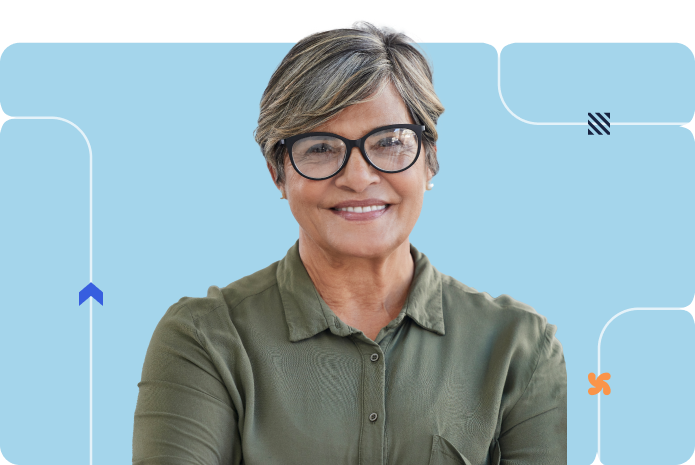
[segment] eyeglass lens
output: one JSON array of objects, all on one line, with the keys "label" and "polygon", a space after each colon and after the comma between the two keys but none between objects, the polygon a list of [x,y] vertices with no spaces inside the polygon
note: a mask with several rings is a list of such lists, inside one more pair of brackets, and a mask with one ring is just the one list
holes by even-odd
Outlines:
[{"label": "eyeglass lens", "polygon": [[[364,149],[369,160],[378,168],[385,171],[399,171],[412,164],[418,152],[418,138],[415,132],[406,128],[390,128],[371,134],[364,142]],[[293,142],[292,151],[292,156],[297,169],[306,176],[313,178],[324,178],[336,173],[340,168],[346,155],[346,145],[342,140],[331,136],[309,136]]]}]

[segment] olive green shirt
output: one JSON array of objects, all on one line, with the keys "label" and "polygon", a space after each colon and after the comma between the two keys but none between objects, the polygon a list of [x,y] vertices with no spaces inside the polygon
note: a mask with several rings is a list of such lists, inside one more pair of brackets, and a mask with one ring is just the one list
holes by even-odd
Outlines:
[{"label": "olive green shirt", "polygon": [[205,299],[184,297],[168,309],[153,333],[145,358],[134,417],[133,465],[189,465],[194,464],[299,465],[386,464],[401,465],[488,464],[525,465],[566,464],[566,370],[561,343],[554,337],[557,328],[531,307],[503,294],[495,299],[437,271],[425,256],[410,245],[416,269],[407,300],[399,315],[381,330],[374,341],[339,319],[320,297],[301,260],[297,242],[282,260],[224,287],[211,286]]}]

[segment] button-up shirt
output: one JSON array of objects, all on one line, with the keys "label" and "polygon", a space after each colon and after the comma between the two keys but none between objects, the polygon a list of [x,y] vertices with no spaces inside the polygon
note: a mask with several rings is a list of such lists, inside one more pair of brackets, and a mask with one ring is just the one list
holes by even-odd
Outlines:
[{"label": "button-up shirt", "polygon": [[341,321],[321,297],[301,261],[297,242],[282,260],[224,287],[211,286],[205,298],[183,298],[169,308],[157,326],[146,353],[134,419],[133,465],[241,464],[250,465],[367,465],[502,464],[566,465],[566,370],[561,344],[555,337],[556,328],[529,306],[503,294],[494,298],[435,270],[425,255],[410,245],[415,268],[407,300],[400,313],[371,340],[363,332]]}]

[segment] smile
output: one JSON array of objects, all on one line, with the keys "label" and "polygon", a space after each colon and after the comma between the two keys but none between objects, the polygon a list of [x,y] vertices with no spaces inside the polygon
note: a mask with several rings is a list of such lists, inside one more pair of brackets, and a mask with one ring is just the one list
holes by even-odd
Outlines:
[{"label": "smile", "polygon": [[334,214],[343,218],[344,220],[362,222],[368,222],[378,218],[390,211],[390,204],[378,204],[374,205],[354,206],[346,206],[338,207],[338,206],[328,209]]},{"label": "smile", "polygon": [[336,209],[338,211],[352,212],[359,213],[365,213],[373,211],[382,210],[386,208],[386,205],[373,205],[375,206],[351,207],[347,207]]}]

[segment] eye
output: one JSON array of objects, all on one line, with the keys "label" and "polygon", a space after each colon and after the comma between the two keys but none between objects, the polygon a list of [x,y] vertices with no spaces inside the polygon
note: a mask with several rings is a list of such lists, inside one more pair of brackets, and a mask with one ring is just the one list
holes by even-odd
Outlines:
[{"label": "eye", "polygon": [[308,154],[316,154],[333,152],[334,148],[330,145],[326,143],[320,143],[312,146],[305,152]]},{"label": "eye", "polygon": [[377,147],[390,147],[400,145],[402,145],[401,141],[396,137],[387,137],[382,139],[377,142]]}]

